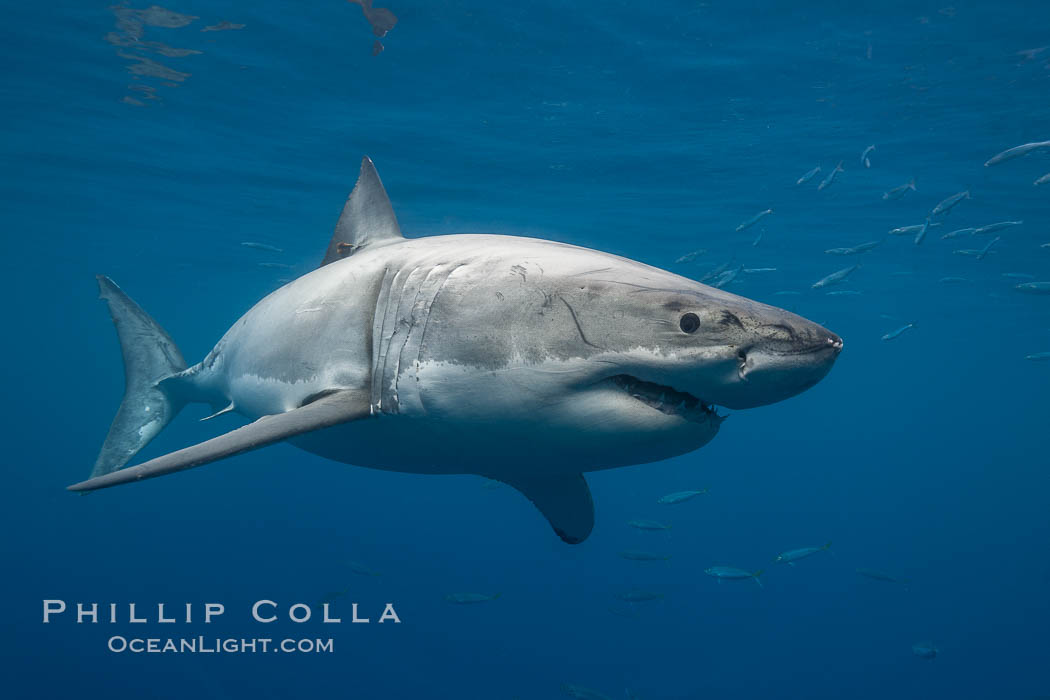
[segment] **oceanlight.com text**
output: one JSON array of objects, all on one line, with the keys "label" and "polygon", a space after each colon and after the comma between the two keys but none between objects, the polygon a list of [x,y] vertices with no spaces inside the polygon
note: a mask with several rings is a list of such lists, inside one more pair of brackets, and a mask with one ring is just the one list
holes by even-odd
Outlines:
[{"label": "oceanlight.com text", "polygon": [[108,638],[107,647],[111,653],[194,653],[217,654],[262,653],[334,653],[334,639],[310,638],[276,640],[271,638],[221,638],[204,636],[177,638],[130,638],[117,635]]}]

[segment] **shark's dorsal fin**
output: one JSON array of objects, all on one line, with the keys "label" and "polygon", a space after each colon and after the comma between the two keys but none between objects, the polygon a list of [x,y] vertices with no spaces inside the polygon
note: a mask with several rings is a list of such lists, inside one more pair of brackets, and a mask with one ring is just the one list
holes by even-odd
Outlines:
[{"label": "shark's dorsal fin", "polygon": [[527,497],[548,520],[557,535],[566,543],[575,544],[583,542],[591,533],[594,523],[594,505],[588,485],[582,473],[562,476],[517,476],[510,478],[503,476],[491,477],[513,487]]},{"label": "shark's dorsal fin", "polygon": [[371,159],[366,156],[362,160],[359,177],[344,206],[321,266],[345,258],[365,247],[381,245],[403,239],[392,206]]}]

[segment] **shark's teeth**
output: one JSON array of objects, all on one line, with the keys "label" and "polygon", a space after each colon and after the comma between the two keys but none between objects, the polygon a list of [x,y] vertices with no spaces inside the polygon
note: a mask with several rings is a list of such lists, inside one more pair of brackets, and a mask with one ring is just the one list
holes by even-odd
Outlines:
[{"label": "shark's teeth", "polygon": [[721,419],[712,406],[690,394],[666,386],[644,381],[628,375],[616,375],[610,379],[633,398],[665,414],[680,416],[694,422],[705,422],[712,419]]}]

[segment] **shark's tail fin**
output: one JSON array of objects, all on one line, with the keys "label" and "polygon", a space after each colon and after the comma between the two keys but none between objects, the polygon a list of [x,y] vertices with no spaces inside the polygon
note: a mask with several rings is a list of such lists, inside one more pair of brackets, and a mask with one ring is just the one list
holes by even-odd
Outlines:
[{"label": "shark's tail fin", "polygon": [[171,337],[138,305],[107,277],[98,275],[100,297],[107,302],[120,341],[125,371],[125,391],[123,399],[93,468],[92,477],[100,476],[120,469],[164,428],[185,403],[157,385],[161,380],[186,369],[186,363]]}]

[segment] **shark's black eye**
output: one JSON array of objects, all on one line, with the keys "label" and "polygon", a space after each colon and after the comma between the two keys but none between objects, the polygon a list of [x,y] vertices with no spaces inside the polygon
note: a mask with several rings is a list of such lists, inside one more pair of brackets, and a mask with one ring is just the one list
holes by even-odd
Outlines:
[{"label": "shark's black eye", "polygon": [[685,313],[680,320],[680,327],[683,332],[691,334],[699,328],[700,324],[700,319],[695,313]]}]

